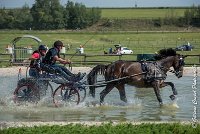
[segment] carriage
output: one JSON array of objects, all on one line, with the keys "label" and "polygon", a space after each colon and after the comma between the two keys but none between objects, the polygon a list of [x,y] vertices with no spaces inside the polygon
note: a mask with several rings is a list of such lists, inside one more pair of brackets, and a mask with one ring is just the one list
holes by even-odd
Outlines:
[{"label": "carriage", "polygon": [[[13,99],[15,103],[19,104],[25,102],[36,103],[49,92],[50,96],[53,98],[53,102],[57,107],[65,105],[67,103],[74,104],[78,104],[81,102],[83,102],[86,96],[86,89],[82,82],[76,82],[68,81],[58,74],[53,74],[45,72],[41,72],[38,77],[34,78],[35,77],[28,77],[27,73],[29,68],[30,67],[27,67],[26,72],[26,76],[27,77],[21,78],[21,69],[19,70],[18,79],[18,83],[16,88],[14,91],[14,95]],[[56,89],[54,90],[52,85],[54,82],[57,86],[58,85]]]},{"label": "carriage", "polygon": [[[125,61],[119,60],[107,65],[98,65],[93,68],[87,77],[87,82],[78,82],[68,81],[58,74],[52,74],[44,72],[40,75],[40,77],[35,79],[31,78],[24,78],[25,80],[21,79],[22,82],[17,87],[14,92],[14,101],[17,102],[26,101],[31,102],[35,102],[39,101],[42,94],[45,94],[45,91],[50,90],[53,98],[53,103],[57,106],[62,106],[69,102],[72,103],[78,104],[84,100],[86,96],[86,87],[90,88],[89,94],[93,97],[95,97],[95,88],[105,86],[105,88],[100,94],[100,104],[102,104],[106,95],[115,87],[118,89],[120,95],[120,99],[125,102],[127,102],[125,90],[125,84],[133,85],[139,88],[144,87],[146,88],[151,87],[153,88],[158,101],[161,106],[163,104],[162,99],[160,93],[160,88],[170,85],[173,93],[173,94],[169,96],[173,101],[177,93],[175,86],[172,82],[165,82],[165,80],[169,71],[175,74],[179,79],[183,74],[184,58],[187,57],[176,53],[176,51],[172,49],[161,49],[156,57],[155,55],[156,61],[152,62],[137,62]],[[102,73],[106,79],[103,81],[97,81],[97,77],[98,73]],[[59,85],[54,91],[50,82],[55,83]],[[44,86],[44,93],[41,93],[40,87],[39,83]],[[172,66],[174,70],[170,70]]]}]

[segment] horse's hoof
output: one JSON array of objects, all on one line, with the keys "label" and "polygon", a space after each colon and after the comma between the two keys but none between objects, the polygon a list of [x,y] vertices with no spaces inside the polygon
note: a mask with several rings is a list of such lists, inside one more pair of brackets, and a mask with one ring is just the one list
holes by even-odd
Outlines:
[{"label": "horse's hoof", "polygon": [[169,96],[172,101],[175,100],[176,96],[175,98],[175,95],[171,95]]},{"label": "horse's hoof", "polygon": [[175,95],[177,95],[178,94],[176,90],[172,93]]},{"label": "horse's hoof", "polygon": [[159,102],[161,108],[163,105],[163,103],[161,102]]},{"label": "horse's hoof", "polygon": [[104,103],[102,102],[100,102],[100,106],[104,105]]}]

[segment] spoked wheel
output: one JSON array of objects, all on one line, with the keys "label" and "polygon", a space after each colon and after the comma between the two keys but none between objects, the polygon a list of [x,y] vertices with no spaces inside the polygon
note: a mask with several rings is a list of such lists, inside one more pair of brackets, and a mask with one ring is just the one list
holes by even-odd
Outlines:
[{"label": "spoked wheel", "polygon": [[53,101],[56,107],[59,107],[67,105],[78,105],[80,101],[80,96],[78,90],[75,88],[70,88],[64,85],[61,85],[54,91],[53,96]]},{"label": "spoked wheel", "polygon": [[20,85],[15,89],[14,94],[14,99],[13,99],[15,103],[29,102],[34,103],[39,101],[40,99],[40,95],[34,84],[23,84],[21,85]]},{"label": "spoked wheel", "polygon": [[50,90],[51,96],[52,98],[53,96],[53,89],[52,85],[48,82],[48,89],[46,90]]},{"label": "spoked wheel", "polygon": [[36,82],[37,89],[39,89],[40,96],[43,97],[47,95],[51,95],[49,96],[53,97],[53,88],[51,84],[50,85],[49,81],[41,80]]}]

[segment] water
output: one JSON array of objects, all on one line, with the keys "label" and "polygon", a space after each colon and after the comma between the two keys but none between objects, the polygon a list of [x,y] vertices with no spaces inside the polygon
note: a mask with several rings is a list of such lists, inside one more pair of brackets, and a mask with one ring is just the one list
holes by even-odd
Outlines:
[{"label": "water", "polygon": [[[172,93],[171,87],[166,87],[161,90],[161,94],[164,104],[161,108],[159,105],[157,100],[152,88],[145,88],[139,89],[132,86],[126,85],[126,91],[128,103],[120,102],[118,90],[114,89],[106,96],[105,101],[105,105],[101,106],[99,104],[99,93],[104,89],[99,87],[96,91],[96,97],[95,99],[88,97],[86,99],[83,103],[75,106],[68,106],[57,108],[52,104],[52,99],[49,94],[41,100],[38,104],[31,104],[17,105],[13,103],[12,98],[14,89],[17,83],[17,76],[6,76],[0,77],[0,121],[192,121],[193,114],[194,110],[194,106],[197,106],[197,110],[196,112],[197,120],[200,116],[200,110],[199,105],[194,105],[192,101],[194,99],[194,95],[192,87],[193,80],[193,76],[185,76],[179,79],[172,75],[169,75],[166,81],[174,82],[178,92],[178,95],[176,100],[172,102],[169,97]],[[197,89],[197,95],[196,97],[199,104],[200,102],[200,93],[199,89]],[[199,88],[200,86],[200,82],[197,78],[197,88]],[[55,90],[57,85],[53,85]]]}]

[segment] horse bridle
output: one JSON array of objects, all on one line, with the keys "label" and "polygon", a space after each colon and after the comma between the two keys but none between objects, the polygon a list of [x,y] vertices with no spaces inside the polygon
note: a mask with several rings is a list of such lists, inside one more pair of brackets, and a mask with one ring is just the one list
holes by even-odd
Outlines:
[{"label": "horse bridle", "polygon": [[[180,72],[183,72],[181,71],[180,70],[181,66],[184,66],[185,65],[184,58],[182,57],[180,57],[178,62],[179,62],[177,67],[176,68],[178,69],[173,70],[173,74],[174,72],[176,76],[178,76]],[[171,71],[170,70],[170,72],[171,72]]]},{"label": "horse bridle", "polygon": [[183,72],[179,70],[180,67],[185,65],[184,58],[182,57],[180,57],[178,63],[179,61],[177,68],[178,69],[173,70],[165,67],[163,66],[158,66],[162,69],[161,70],[167,69],[165,70],[169,70],[169,72],[173,73],[177,76],[180,72]]}]

